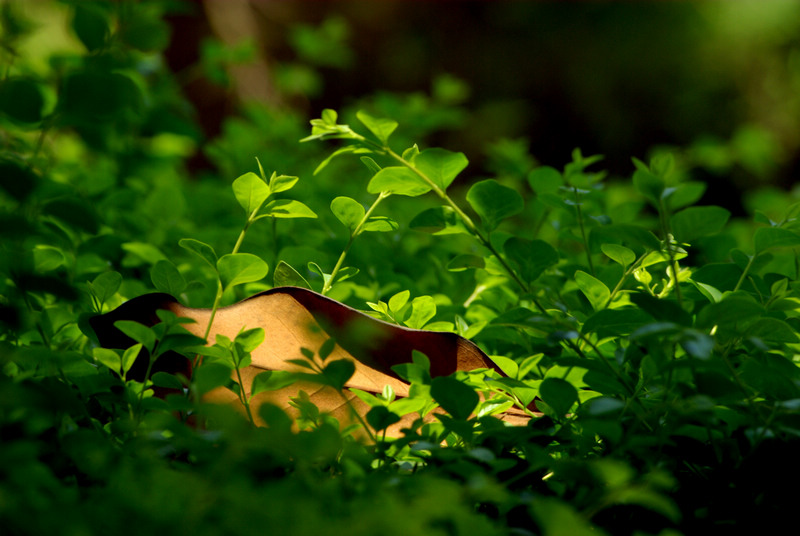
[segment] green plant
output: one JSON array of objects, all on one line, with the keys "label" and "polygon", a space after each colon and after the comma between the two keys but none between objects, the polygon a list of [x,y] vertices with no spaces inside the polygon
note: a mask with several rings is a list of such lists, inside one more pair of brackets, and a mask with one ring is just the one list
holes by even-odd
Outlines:
[{"label": "green plant", "polygon": [[[433,107],[439,125],[454,124],[460,112],[435,97],[396,122],[378,117],[380,109],[399,110],[404,98],[384,95],[366,99],[371,113],[342,111],[364,128],[344,126],[332,110],[315,120],[310,138],[341,142],[329,159],[316,144],[298,144],[297,117],[250,108],[208,149],[222,172],[190,180],[183,164],[194,149],[191,121],[168,71],[152,68],[166,30],[161,21],[168,2],[64,4],[63,21],[77,37],[43,68],[18,51],[32,29],[13,3],[3,3],[3,53],[14,59],[0,84],[0,111],[5,143],[0,158],[0,524],[12,534],[165,532],[235,533],[462,534],[689,534],[735,528],[763,532],[785,524],[796,496],[771,482],[793,470],[798,433],[800,314],[797,206],[764,191],[752,196],[753,219],[735,219],[722,207],[697,205],[705,190],[683,159],[634,160],[630,178],[610,177],[597,169],[601,159],[576,151],[562,170],[533,164],[517,147],[507,150],[515,163],[490,179],[476,180],[464,154],[424,145],[433,126],[412,112]],[[455,332],[479,344],[505,374],[485,370],[432,379],[430,359],[420,354],[394,371],[410,384],[409,396],[346,390],[348,367],[330,356],[332,342],[306,351],[301,374],[270,370],[255,377],[247,397],[242,370],[269,334],[253,325],[203,346],[178,317],[163,312],[151,328],[125,321],[118,326],[133,342],[119,351],[101,348],[87,320],[153,290],[169,293],[188,306],[218,308],[276,285],[307,286],[397,325]],[[252,396],[299,379],[326,384],[369,405],[362,422],[350,427],[325,415],[300,391],[295,398],[296,421],[275,405],[250,406]],[[191,377],[155,372],[172,351],[197,362]],[[227,387],[245,407],[245,419],[229,407],[202,402],[202,394]],[[524,426],[507,426],[493,416],[514,405],[532,417]],[[298,153],[249,149],[258,130]],[[394,439],[385,430],[409,414],[413,423]],[[243,154],[260,157],[254,173],[241,174]],[[269,156],[269,168],[292,170],[307,180],[262,172]],[[135,22],[152,30],[137,36],[129,32]]]}]

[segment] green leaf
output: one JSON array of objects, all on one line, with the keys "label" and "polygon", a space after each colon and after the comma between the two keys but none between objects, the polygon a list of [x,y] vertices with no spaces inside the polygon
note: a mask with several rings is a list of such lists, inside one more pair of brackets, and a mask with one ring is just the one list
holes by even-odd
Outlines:
[{"label": "green leaf", "polygon": [[110,271],[98,275],[89,285],[96,298],[102,303],[104,303],[114,296],[120,287],[123,279],[121,275],[115,271]]},{"label": "green leaf", "polygon": [[269,181],[269,190],[270,194],[278,193],[289,190],[298,182],[299,178],[295,176],[277,175],[273,173]]},{"label": "green leaf", "polygon": [[404,290],[394,295],[389,299],[388,304],[389,310],[395,313],[399,312],[406,304],[410,296],[410,290]]},{"label": "green leaf", "polygon": [[657,208],[660,206],[661,197],[665,189],[664,181],[650,172],[642,169],[637,169],[633,176],[633,183],[636,189]]},{"label": "green leaf", "polygon": [[537,195],[558,193],[560,188],[564,183],[560,172],[554,168],[547,166],[542,166],[535,169],[530,172],[527,179],[530,186],[535,191]]},{"label": "green leaf", "polygon": [[424,210],[415,216],[409,224],[410,228],[418,231],[441,235],[461,233],[470,234],[463,222],[452,208],[445,206],[441,206]]},{"label": "green leaf", "polygon": [[701,309],[697,316],[696,326],[700,329],[709,328],[716,325],[721,326],[728,326],[735,329],[737,323],[751,320],[764,314],[764,308],[758,303],[752,299],[739,293],[728,296],[720,302],[710,304]]},{"label": "green leaf", "polygon": [[412,329],[422,329],[426,323],[430,321],[436,314],[436,305],[434,299],[430,296],[420,296],[413,299],[411,305],[412,309],[409,318],[405,320],[405,324]]},{"label": "green leaf", "polygon": [[37,83],[27,78],[9,78],[0,85],[0,111],[13,120],[23,123],[36,123],[41,120],[45,102],[41,89]]},{"label": "green leaf", "polygon": [[338,283],[344,281],[353,277],[359,273],[358,269],[354,267],[342,267],[337,273],[333,283]]},{"label": "green leaf", "polygon": [[268,202],[264,207],[261,215],[255,219],[260,219],[265,217],[284,218],[317,218],[316,213],[300,201],[284,199],[279,199]]},{"label": "green leaf", "polygon": [[176,296],[183,292],[186,287],[186,280],[178,270],[173,263],[167,260],[161,260],[151,267],[150,272],[151,281],[157,290]]},{"label": "green leaf", "polygon": [[90,5],[76,5],[72,26],[77,36],[90,52],[103,47],[109,35],[109,27],[107,14],[97,6],[89,4]]},{"label": "green leaf", "polygon": [[175,375],[161,371],[160,371],[153,374],[151,378],[155,386],[171,389],[182,390],[184,386],[179,379]]},{"label": "green leaf", "polygon": [[227,385],[230,380],[232,371],[231,367],[220,363],[205,363],[194,370],[192,377],[192,381],[196,394],[201,396],[214,389],[220,387]]},{"label": "green leaf", "polygon": [[578,287],[587,298],[595,311],[603,309],[610,296],[610,291],[606,285],[596,278],[578,269],[573,276]]},{"label": "green leaf", "polygon": [[380,431],[385,429],[401,420],[401,417],[394,413],[384,406],[374,406],[367,412],[366,417],[367,423],[376,431]]},{"label": "green leaf", "polygon": [[555,248],[546,242],[538,239],[528,240],[516,237],[512,237],[504,243],[504,250],[509,260],[518,266],[519,273],[526,281],[531,282],[538,278],[546,269],[558,263],[559,257]]},{"label": "green leaf", "polygon": [[322,372],[328,383],[330,385],[336,389],[339,390],[343,389],[347,381],[351,378],[355,371],[355,364],[349,359],[340,359],[332,361],[326,365]]},{"label": "green leaf", "polygon": [[687,181],[667,190],[670,192],[666,198],[667,207],[672,211],[694,204],[701,198],[707,187],[706,183],[695,181]]},{"label": "green leaf", "polygon": [[323,284],[327,284],[330,278],[330,274],[325,273],[318,264],[314,263],[312,260],[307,263],[308,270],[320,276],[323,280]]},{"label": "green leaf", "polygon": [[621,265],[625,268],[635,261],[636,257],[635,253],[628,248],[617,244],[601,244],[601,251],[610,258]]},{"label": "green leaf", "polygon": [[603,309],[590,316],[585,322],[582,328],[582,333],[597,333],[600,338],[614,336],[627,335],[646,324],[652,322],[653,318],[643,310],[636,308],[626,308],[624,309]]},{"label": "green leaf", "polygon": [[241,345],[241,346],[244,351],[249,353],[254,351],[259,346],[263,343],[265,336],[264,328],[257,327],[259,328],[253,328],[240,332],[235,338],[235,342]]},{"label": "green leaf", "polygon": [[373,175],[380,171],[382,168],[375,160],[371,158],[366,156],[361,156],[360,160],[365,166]]},{"label": "green leaf", "polygon": [[754,238],[756,255],[761,253],[770,248],[793,247],[800,245],[800,235],[794,232],[784,229],[776,227],[764,227],[757,230]]},{"label": "green leaf", "polygon": [[744,334],[745,337],[752,337],[760,339],[766,342],[789,343],[795,343],[799,340],[797,335],[790,325],[783,321],[776,318],[766,317],[757,320],[748,328]]},{"label": "green leaf", "polygon": [[229,254],[220,258],[217,263],[217,268],[224,290],[237,285],[258,281],[265,277],[268,272],[268,265],[260,258],[254,255],[246,253],[239,253],[235,254]]},{"label": "green leaf", "polygon": [[234,194],[239,203],[249,216],[255,211],[258,210],[270,195],[270,191],[269,187],[259,176],[252,172],[248,172],[235,180],[232,185]]},{"label": "green leaf", "polygon": [[[110,349],[97,347],[92,349],[92,354],[95,361],[105,366],[114,372],[120,375],[121,369],[121,359],[118,353]],[[141,349],[141,345],[136,345],[140,347]]]},{"label": "green leaf", "polygon": [[260,373],[254,377],[251,386],[251,398],[256,395],[262,392],[278,390],[288,386],[292,384],[296,381],[296,377],[294,373],[288,371],[276,370],[267,370]]},{"label": "green leaf", "polygon": [[594,252],[604,244],[614,243],[623,245],[640,254],[646,251],[660,250],[661,244],[659,239],[651,232],[641,226],[629,224],[611,224],[609,225],[596,226],[591,228],[589,238],[590,247]]},{"label": "green leaf", "polygon": [[424,182],[422,178],[409,168],[396,166],[384,168],[373,176],[369,182],[367,188],[369,193],[377,194],[386,191],[396,195],[402,195],[413,197],[421,195],[430,191],[431,187]]},{"label": "green leaf", "polygon": [[452,259],[447,263],[447,268],[449,271],[458,272],[473,268],[480,269],[485,268],[485,259],[476,255],[462,254],[463,255],[458,255]]},{"label": "green leaf", "polygon": [[179,240],[179,246],[180,246],[197,255],[212,267],[216,272],[218,259],[215,251],[210,245],[194,239],[186,238]]},{"label": "green leaf", "polygon": [[522,198],[518,192],[495,181],[490,179],[475,183],[468,192],[466,198],[472,207],[480,217],[487,231],[493,231],[501,221],[522,211],[524,206]]},{"label": "green leaf", "polygon": [[356,115],[359,120],[366,127],[385,145],[387,145],[389,137],[397,127],[398,123],[394,120],[382,118],[375,118],[363,111],[358,111]]},{"label": "green leaf", "polygon": [[568,413],[572,406],[578,399],[577,389],[569,382],[560,378],[548,377],[541,383],[539,393],[543,401],[555,411],[558,416],[562,416]]},{"label": "green leaf", "polygon": [[399,228],[399,224],[395,221],[387,217],[381,216],[373,216],[367,220],[362,228],[363,232],[389,232],[397,230]]},{"label": "green leaf", "polygon": [[280,260],[273,273],[273,284],[275,287],[286,286],[294,286],[311,290],[311,286],[303,276],[287,263]]},{"label": "green leaf", "polygon": [[449,186],[460,172],[468,166],[468,161],[466,157],[463,153],[457,153],[438,148],[432,148],[421,152],[414,160],[414,166],[440,188],[444,190]]},{"label": "green leaf", "polygon": [[689,242],[699,237],[715,234],[720,232],[730,217],[730,211],[717,206],[695,206],[684,209],[671,217],[671,226],[673,234],[679,242]]},{"label": "green leaf", "polygon": [[366,211],[362,205],[353,199],[348,197],[341,196],[335,198],[330,205],[331,210],[338,220],[347,227],[352,235],[365,215]]},{"label": "green leaf", "polygon": [[314,171],[313,175],[316,175],[330,164],[330,163],[334,158],[343,154],[347,154],[352,153],[357,154],[361,152],[365,152],[367,150],[361,149],[354,145],[348,145],[337,150],[332,153],[320,163]]},{"label": "green leaf", "polygon": [[321,114],[321,119],[326,125],[333,126],[337,124],[338,114],[335,110],[331,109],[324,109]]},{"label": "green leaf", "polygon": [[505,374],[511,378],[517,378],[519,373],[519,366],[517,362],[510,358],[500,355],[489,355],[490,359],[497,365],[498,365]]},{"label": "green leaf", "polygon": [[462,382],[448,376],[441,376],[433,379],[431,386],[431,395],[442,408],[454,418],[460,420],[467,420],[479,403],[479,397],[475,390]]},{"label": "green leaf", "polygon": [[140,323],[129,320],[119,320],[114,323],[114,326],[136,342],[140,343],[152,353],[155,345],[156,339],[155,333],[152,329]]},{"label": "green leaf", "polygon": [[129,372],[136,360],[141,350],[143,345],[140,343],[132,346],[125,350],[121,359],[121,366],[123,374],[123,378]]},{"label": "green leaf", "polygon": [[155,246],[151,244],[142,242],[127,242],[121,245],[122,249],[134,255],[146,263],[150,264],[154,264],[161,260],[165,260],[166,256]]},{"label": "green leaf", "polygon": [[54,270],[65,264],[66,258],[60,248],[44,245],[38,245],[33,248],[32,254],[34,262],[35,270],[40,273]]}]

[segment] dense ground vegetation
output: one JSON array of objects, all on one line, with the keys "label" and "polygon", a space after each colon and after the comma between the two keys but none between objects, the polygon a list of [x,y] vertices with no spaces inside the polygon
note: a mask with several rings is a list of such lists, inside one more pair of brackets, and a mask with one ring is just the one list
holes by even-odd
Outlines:
[{"label": "dense ground vegetation", "polygon": [[[571,161],[538,166],[518,143],[495,144],[489,154],[490,177],[467,184],[459,178],[471,155],[427,145],[433,133],[463,122],[460,81],[441,77],[430,95],[380,95],[310,121],[293,113],[254,105],[226,123],[222,135],[205,146],[216,172],[190,178],[185,167],[199,140],[194,116],[158,54],[169,42],[161,3],[68,3],[74,46],[38,54],[25,47],[33,26],[8,3],[2,3],[2,54],[7,67],[0,85],[0,234],[0,525],[4,534],[470,534],[689,534],[747,528],[763,531],[789,517],[798,495],[773,485],[797,472],[800,420],[798,211],[786,195],[753,194],[759,206],[750,219],[733,219],[724,207],[697,204],[706,190],[681,158],[661,153],[633,159],[628,177],[606,177],[601,158],[574,151]],[[123,326],[138,344],[121,351],[101,348],[88,320],[148,291],[168,292],[192,308],[226,305],[282,283],[308,287],[388,321],[416,328],[455,332],[477,343],[506,374],[478,370],[433,383],[423,357],[397,371],[412,383],[412,397],[397,400],[391,391],[362,396],[374,406],[362,435],[320,414],[298,394],[296,422],[275,406],[262,406],[260,428],[229,407],[203,403],[200,395],[228,382],[232,371],[264,336],[252,330],[220,346],[189,378],[155,374],[147,382],[128,374],[139,351],[154,364],[168,348],[194,358],[199,340],[182,333],[178,319],[164,315],[157,327]],[[446,411],[431,424],[419,421],[400,438],[384,438],[380,431],[402,414],[426,413],[436,404]],[[506,427],[492,415],[512,406],[527,409],[534,400],[537,410],[526,427]],[[216,73],[230,60],[211,47],[200,69]],[[179,387],[184,395],[153,397],[153,387]],[[311,360],[325,358],[324,349],[311,348]]]}]

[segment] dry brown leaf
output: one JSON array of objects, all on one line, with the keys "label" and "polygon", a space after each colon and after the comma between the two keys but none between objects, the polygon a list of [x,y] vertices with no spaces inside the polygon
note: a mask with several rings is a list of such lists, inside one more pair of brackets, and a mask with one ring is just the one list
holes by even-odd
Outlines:
[{"label": "dry brown leaf", "polygon": [[[378,320],[336,301],[309,290],[293,287],[278,287],[217,311],[208,340],[212,343],[220,333],[232,339],[243,329],[264,328],[265,341],[252,352],[252,364],[241,371],[245,392],[249,396],[253,378],[263,370],[307,371],[288,360],[303,358],[301,347],[316,351],[332,336],[337,343],[327,361],[345,358],[354,362],[355,372],[345,386],[379,394],[388,384],[400,398],[408,395],[409,385],[390,369],[394,365],[412,362],[412,352],[417,349],[430,359],[432,377],[482,368],[498,369],[476,345],[453,333],[409,329]],[[210,309],[184,307],[168,294],[150,294],[131,299],[112,312],[92,318],[91,323],[103,347],[125,348],[133,342],[113,326],[117,320],[133,320],[152,326],[159,321],[155,310],[165,309],[196,322],[184,326],[193,334],[202,337],[211,313]],[[363,415],[371,408],[345,388],[346,401],[335,388],[301,380],[284,389],[259,393],[252,400],[253,413],[258,424],[258,406],[266,402],[274,403],[291,414],[297,414],[288,402],[303,389],[320,410],[331,414],[343,424],[353,422],[353,409]],[[190,374],[189,360],[177,355],[159,357],[158,370]],[[218,388],[206,395],[203,400],[240,405],[236,394],[224,388]],[[500,417],[512,424],[525,424],[529,418],[523,411],[511,410]],[[401,429],[410,425],[416,414],[406,416],[388,430],[388,435],[398,435]],[[144,376],[144,367],[139,367],[132,372]]]}]

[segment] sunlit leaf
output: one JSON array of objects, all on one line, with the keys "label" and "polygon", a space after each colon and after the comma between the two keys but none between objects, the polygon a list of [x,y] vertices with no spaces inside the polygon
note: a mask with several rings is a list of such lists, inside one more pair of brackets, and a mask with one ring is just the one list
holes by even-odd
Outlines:
[{"label": "sunlit leaf", "polygon": [[463,153],[457,153],[438,148],[432,148],[421,152],[414,160],[414,166],[440,188],[444,190],[450,185],[461,171],[468,165],[468,161],[466,157]]},{"label": "sunlit leaf", "polygon": [[402,195],[412,197],[418,196],[427,193],[432,188],[424,182],[422,178],[409,168],[395,166],[384,168],[372,177],[368,184],[367,189],[370,193],[377,194],[386,191],[396,195]]},{"label": "sunlit leaf", "polygon": [[229,254],[220,258],[217,263],[217,268],[224,290],[233,286],[258,281],[265,277],[268,272],[268,266],[266,262],[254,255],[246,253],[239,253],[235,254]]}]

